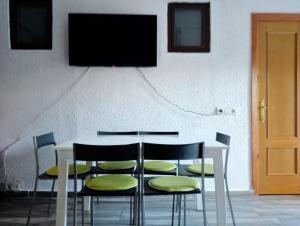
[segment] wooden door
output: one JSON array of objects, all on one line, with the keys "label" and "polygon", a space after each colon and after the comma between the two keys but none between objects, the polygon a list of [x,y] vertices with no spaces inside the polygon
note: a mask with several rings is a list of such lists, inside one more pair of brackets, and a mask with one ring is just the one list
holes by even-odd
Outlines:
[{"label": "wooden door", "polygon": [[300,16],[296,15],[253,15],[253,112],[253,166],[254,186],[257,194],[300,194],[300,146],[299,137],[300,131],[299,127],[300,111],[300,81],[299,77],[300,55]]}]

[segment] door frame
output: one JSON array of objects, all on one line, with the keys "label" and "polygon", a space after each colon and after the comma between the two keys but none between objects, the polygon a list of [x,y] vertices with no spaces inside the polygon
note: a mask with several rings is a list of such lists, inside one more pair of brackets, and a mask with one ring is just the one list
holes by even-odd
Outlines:
[{"label": "door frame", "polygon": [[262,22],[270,22],[299,21],[300,23],[300,14],[288,13],[253,13],[252,16],[252,63],[251,67],[252,81],[252,183],[254,190],[256,194],[260,194],[259,173],[260,162],[259,149],[259,120],[258,115],[259,95],[258,91],[259,91],[258,81],[259,73],[258,75],[259,66],[257,44],[258,25]]}]

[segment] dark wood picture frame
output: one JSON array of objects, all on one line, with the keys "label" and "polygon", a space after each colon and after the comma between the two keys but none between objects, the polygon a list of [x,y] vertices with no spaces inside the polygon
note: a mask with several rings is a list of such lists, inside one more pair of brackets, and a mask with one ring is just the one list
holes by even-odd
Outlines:
[{"label": "dark wood picture frame", "polygon": [[[210,52],[210,3],[169,3],[168,6],[168,51],[171,52]],[[196,11],[200,12],[198,17],[202,19],[198,22],[202,25],[199,28],[200,35],[198,44],[193,45],[189,45],[179,44],[175,42],[176,35],[176,10],[184,10],[187,14],[189,10],[194,13]],[[185,27],[182,28],[185,29]]]},{"label": "dark wood picture frame", "polygon": [[10,20],[10,33],[11,49],[52,49],[52,0],[9,0]]}]

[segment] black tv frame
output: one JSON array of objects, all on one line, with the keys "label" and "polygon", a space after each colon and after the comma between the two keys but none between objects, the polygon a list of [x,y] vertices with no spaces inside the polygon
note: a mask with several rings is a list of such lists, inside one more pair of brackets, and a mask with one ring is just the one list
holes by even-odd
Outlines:
[{"label": "black tv frame", "polygon": [[[93,66],[116,67],[153,67],[157,66],[157,15],[132,14],[110,14],[80,13],[69,13],[69,43],[69,66]],[[145,55],[144,59],[145,59],[143,63],[140,63],[138,59],[135,64],[134,62],[127,63],[121,62],[123,63],[117,62],[119,63],[111,62],[107,63],[107,61],[101,62],[96,62],[96,63],[92,61],[87,63],[83,61],[79,63],[77,57],[73,51],[77,49],[74,48],[74,42],[79,40],[71,41],[73,40],[70,36],[76,37],[75,34],[71,34],[75,31],[71,29],[73,29],[74,25],[70,25],[70,19],[74,24],[74,20],[78,20],[77,16],[82,18],[87,17],[87,20],[93,17],[97,18],[99,14],[99,18],[104,16],[112,17],[116,16],[116,18],[124,16],[124,20],[132,17],[131,19],[135,17],[149,17],[148,22],[152,27],[152,31],[151,35],[155,36],[155,41],[153,37],[151,44],[152,43],[154,47],[155,45],[155,49],[154,49],[148,53],[144,54]],[[114,50],[120,51],[115,46],[116,42],[109,45],[115,48]],[[153,25],[149,22],[150,20],[154,20]],[[123,58],[121,58],[115,58],[119,60]],[[95,54],[95,51],[90,53]],[[124,52],[120,52],[121,55]],[[114,55],[108,55],[110,57]],[[149,58],[147,62],[147,57]],[[149,18],[153,17],[153,19]],[[151,57],[152,54],[152,59]],[[130,55],[130,51],[129,52]]]}]

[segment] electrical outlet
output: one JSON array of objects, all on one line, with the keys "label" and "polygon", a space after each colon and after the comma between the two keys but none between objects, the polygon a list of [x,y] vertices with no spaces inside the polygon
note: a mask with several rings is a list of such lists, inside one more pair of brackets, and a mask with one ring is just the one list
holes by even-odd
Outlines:
[{"label": "electrical outlet", "polygon": [[229,114],[232,115],[236,115],[236,110],[234,109],[229,109]]},{"label": "electrical outlet", "polygon": [[218,115],[236,115],[236,110],[232,108],[218,108],[218,106],[215,110],[215,113]]},{"label": "electrical outlet", "polygon": [[221,115],[225,113],[224,109],[222,108],[218,108],[218,106],[215,110],[215,113],[219,115]]}]

